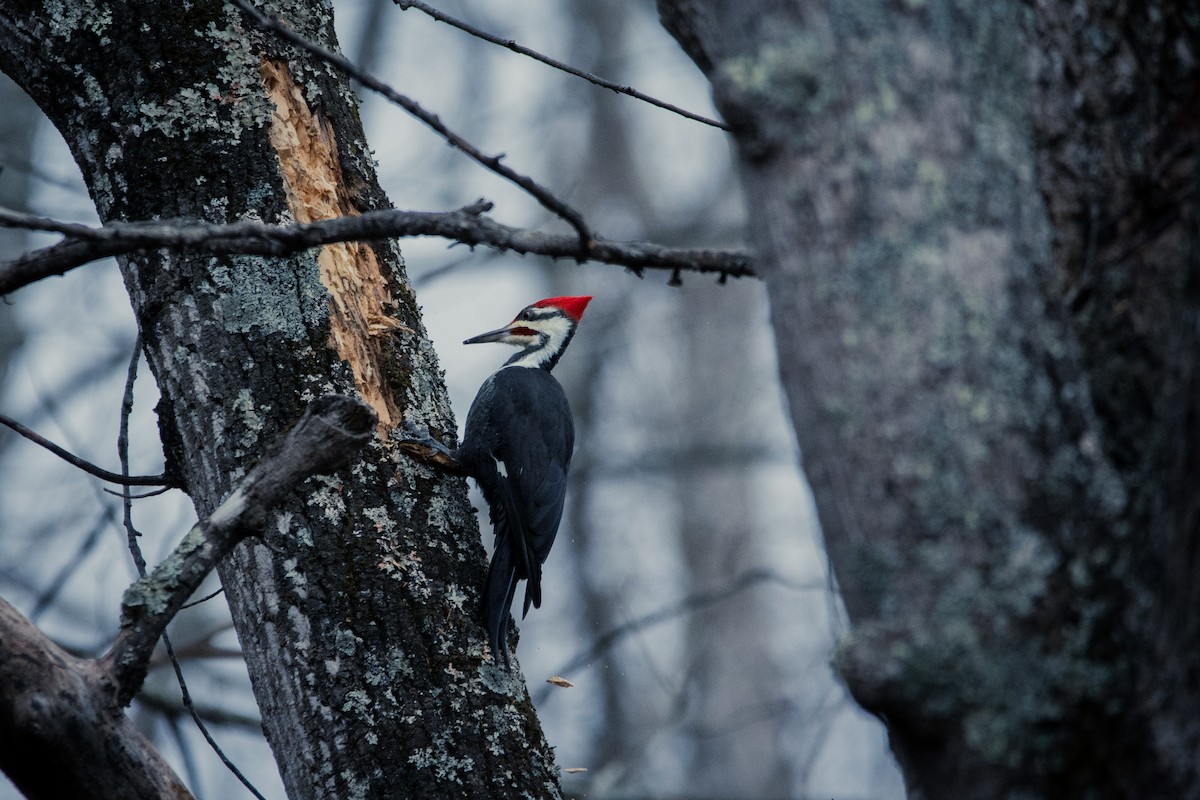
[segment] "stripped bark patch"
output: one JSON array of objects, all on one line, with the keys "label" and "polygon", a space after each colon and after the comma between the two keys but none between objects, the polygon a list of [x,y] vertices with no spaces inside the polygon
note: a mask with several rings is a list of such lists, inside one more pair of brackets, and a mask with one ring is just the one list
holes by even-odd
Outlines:
[{"label": "stripped bark patch", "polygon": [[[330,296],[332,345],[351,368],[358,391],[378,415],[381,433],[393,426],[402,417],[393,397],[383,391],[389,336],[399,330],[409,330],[386,312],[394,303],[388,278],[373,249],[362,243],[341,243],[322,246],[318,255],[320,277]],[[277,154],[291,214],[300,223],[360,214],[345,188],[331,122],[313,113],[283,61],[264,61],[259,68],[265,89],[275,106],[268,138]]]}]

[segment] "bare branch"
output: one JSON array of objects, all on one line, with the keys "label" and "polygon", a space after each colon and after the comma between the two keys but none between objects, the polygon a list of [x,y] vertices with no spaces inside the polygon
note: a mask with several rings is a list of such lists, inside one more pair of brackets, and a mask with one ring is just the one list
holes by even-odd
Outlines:
[{"label": "bare branch", "polygon": [[193,607],[201,604],[218,596],[224,591],[224,587],[219,587],[219,588],[201,598],[194,601],[190,601],[181,606],[181,610]]},{"label": "bare branch", "polygon": [[126,498],[130,500],[139,499],[145,499],[163,494],[175,487],[165,486],[152,490],[135,494],[130,494],[123,491],[117,492],[107,488],[102,488],[105,493],[121,498]]},{"label": "bare branch", "polygon": [[485,216],[493,204],[483,199],[461,209],[447,212],[428,212],[385,209],[352,216],[281,226],[250,220],[221,224],[178,219],[149,222],[114,222],[97,228],[0,208],[0,227],[14,227],[63,233],[70,239],[0,264],[0,296],[44,278],[60,274],[99,258],[164,248],[185,249],[211,253],[283,256],[313,247],[338,242],[425,236],[437,236],[473,247],[480,245],[503,251],[620,265],[640,274],[647,269],[706,273],[721,277],[757,277],[750,254],[740,252],[702,249],[678,249],[647,242],[619,242],[596,238],[588,249],[582,249],[576,236],[545,233],[507,226]]},{"label": "bare branch", "polygon": [[[118,459],[123,477],[129,477],[129,421],[133,409],[134,389],[142,347],[140,330],[136,336],[126,375],[126,379],[119,416],[119,430],[117,442]],[[127,483],[122,489],[123,524],[126,529],[127,545],[135,564],[139,577],[145,577],[146,564],[137,541],[138,533],[132,521],[132,494]]]},{"label": "bare branch", "polygon": [[643,93],[629,86],[617,84],[527,48],[510,39],[506,39],[490,34],[442,12],[418,0],[392,0],[403,10],[414,8],[436,20],[452,26],[482,40],[498,45],[551,67],[588,81],[599,86],[634,98],[692,120],[727,131],[732,130],[727,124],[686,110]]},{"label": "bare branch", "polygon": [[[588,648],[570,659],[556,670],[554,674],[566,676],[586,665],[594,659],[611,649],[623,639],[645,628],[716,605],[760,583],[771,582],[796,591],[823,590],[827,588],[823,581],[802,582],[791,579],[765,568],[747,570],[726,586],[715,590],[694,593],[672,604],[616,626],[598,636]],[[548,693],[547,687],[542,687],[535,697],[535,702],[542,702]]]},{"label": "bare branch", "polygon": [[260,12],[246,0],[230,0],[233,4],[253,18],[260,27],[272,31],[295,46],[308,52],[396,104],[439,134],[450,144],[489,170],[501,176],[525,190],[545,208],[566,221],[574,228],[578,236],[578,249],[587,250],[594,237],[581,213],[558,198],[549,190],[528,177],[502,164],[503,155],[487,156],[468,141],[447,127],[439,117],[379,79],[360,69],[342,55],[313,42],[297,33],[283,21]]},{"label": "bare branch", "polygon": [[192,798],[188,790],[128,717],[112,705],[112,695],[92,661],[76,658],[54,643],[5,600],[0,597],[0,768],[26,797],[99,797]]},{"label": "bare branch", "polygon": [[31,429],[5,415],[0,414],[0,424],[8,427],[27,439],[41,446],[65,461],[94,476],[111,483],[128,486],[162,486],[173,487],[177,485],[173,479],[165,474],[154,476],[127,476],[105,470],[69,452],[43,437]]},{"label": "bare branch", "polygon": [[261,530],[271,509],[305,477],[337,468],[369,440],[376,426],[376,415],[365,403],[348,397],[328,396],[312,402],[274,452],[265,456],[241,482],[230,497],[204,521],[192,529],[175,549],[149,576],[132,585],[123,598],[121,631],[111,650],[102,660],[113,681],[120,704],[126,705],[141,686],[153,649],[167,625],[217,563],[242,539]]}]

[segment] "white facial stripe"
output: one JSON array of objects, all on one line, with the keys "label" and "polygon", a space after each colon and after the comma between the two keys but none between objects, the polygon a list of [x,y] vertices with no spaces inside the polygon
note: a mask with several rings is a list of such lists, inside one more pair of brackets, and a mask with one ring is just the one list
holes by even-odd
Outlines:
[{"label": "white facial stripe", "polygon": [[525,327],[538,331],[546,338],[543,345],[507,366],[540,367],[562,348],[564,342],[572,329],[572,322],[560,314],[556,313],[545,319],[530,320],[522,323]]},{"label": "white facial stripe", "polygon": [[503,477],[507,478],[508,477],[505,463],[501,460],[495,457],[494,459],[498,473]]},{"label": "white facial stripe", "polygon": [[528,326],[534,329],[552,335],[564,335],[571,329],[571,324],[568,319],[560,315],[556,315],[545,319],[533,320],[528,323]]}]

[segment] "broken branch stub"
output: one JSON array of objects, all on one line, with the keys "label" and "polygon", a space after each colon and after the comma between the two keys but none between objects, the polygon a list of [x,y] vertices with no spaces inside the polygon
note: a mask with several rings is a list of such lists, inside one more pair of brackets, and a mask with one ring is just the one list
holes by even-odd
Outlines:
[{"label": "broken branch stub", "polygon": [[294,426],[262,458],[222,504],[207,519],[193,527],[174,550],[150,574],[131,585],[122,601],[121,633],[103,661],[112,676],[121,706],[127,705],[141,687],[152,651],[166,626],[219,561],[245,537],[261,531],[271,510],[306,477],[336,470],[370,440],[378,420],[374,411],[360,399],[327,395],[312,402]]}]

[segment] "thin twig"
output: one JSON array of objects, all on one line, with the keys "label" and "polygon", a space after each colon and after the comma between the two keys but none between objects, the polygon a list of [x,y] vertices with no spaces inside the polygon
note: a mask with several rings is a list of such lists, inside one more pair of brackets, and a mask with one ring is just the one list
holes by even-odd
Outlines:
[{"label": "thin twig", "polygon": [[417,0],[393,0],[403,10],[414,8],[436,20],[452,26],[482,40],[498,45],[551,67],[588,81],[599,86],[634,98],[692,120],[728,131],[732,129],[725,123],[691,112],[643,93],[629,86],[617,84],[527,48],[510,39],[505,39],[486,32]]},{"label": "thin twig", "polygon": [[134,494],[130,494],[126,495],[125,491],[118,492],[107,488],[103,488],[103,492],[118,497],[125,497],[127,496],[131,499],[144,499],[164,494],[177,487],[169,486],[165,486],[150,491]]},{"label": "thin twig", "polygon": [[192,701],[183,675],[181,665],[175,656],[173,648],[165,631],[161,637],[177,678],[181,693],[181,700],[184,707],[188,712],[197,728],[201,733],[210,747],[225,766],[257,800],[266,800],[261,793],[226,755],[214,738],[201,718]]},{"label": "thin twig", "polygon": [[587,251],[594,237],[582,214],[532,179],[502,164],[503,155],[488,156],[444,124],[438,116],[376,77],[360,69],[342,55],[321,46],[294,31],[291,27],[281,20],[261,12],[246,0],[230,0],[233,4],[254,19],[259,26],[275,33],[295,46],[303,49],[391,101],[435,131],[450,144],[486,168],[522,188],[544,207],[570,224],[578,234],[578,249]]},{"label": "thin twig", "polygon": [[[266,799],[226,755],[214,739],[193,705],[180,663],[174,652],[169,636],[164,627],[160,637],[173,668],[181,694],[181,702],[207,743],[227,769],[259,800]],[[141,352],[141,331],[136,336],[129,365],[122,399],[117,447],[123,476],[128,478],[128,466],[129,420],[133,407],[133,394]],[[139,531],[135,528],[132,518],[132,496],[129,492],[129,484],[124,484],[123,519],[126,531],[128,547],[140,578],[146,578],[146,563],[138,543]]]},{"label": "thin twig", "polygon": [[359,215],[280,226],[248,219],[222,225],[181,219],[146,222],[115,222],[93,227],[0,208],[0,226],[64,233],[70,239],[0,264],[0,296],[39,280],[61,274],[98,258],[164,248],[187,249],[210,253],[282,256],[334,242],[382,240],[401,237],[438,236],[472,247],[482,245],[496,250],[623,266],[639,275],[646,269],[706,273],[722,277],[757,277],[751,255],[743,252],[702,249],[678,249],[647,242],[619,242],[596,238],[587,251],[581,250],[576,236],[545,233],[503,225],[487,216],[493,204],[482,199],[460,209],[441,213],[387,209],[370,211]]},{"label": "thin twig", "polygon": [[[119,417],[119,430],[117,444],[118,457],[122,476],[126,478],[129,474],[129,421],[133,407],[133,395],[141,349],[141,334],[139,329],[134,342],[126,377]],[[132,498],[129,485],[125,483],[122,490],[123,521],[127,536],[127,545],[135,564],[139,577],[145,577],[146,564],[137,542],[138,533],[133,525],[132,516]]]},{"label": "thin twig", "polygon": [[128,486],[174,486],[172,480],[167,475],[147,476],[126,476],[108,471],[72,454],[6,415],[0,414],[0,423],[8,427],[24,437],[48,450],[55,455],[82,470],[109,483]]},{"label": "thin twig", "polygon": [[[611,649],[622,639],[647,627],[718,604],[743,591],[763,582],[772,582],[797,591],[823,590],[827,587],[822,581],[806,582],[796,581],[764,568],[748,570],[726,586],[719,589],[689,595],[672,604],[613,627],[596,638],[590,647],[570,659],[552,673],[565,676],[586,665],[600,655]],[[534,701],[540,703],[548,691],[548,687],[542,687]]]},{"label": "thin twig", "polygon": [[201,604],[218,596],[225,590],[221,587],[216,590],[203,597],[196,600],[188,602],[181,606],[180,610],[187,609]]}]

